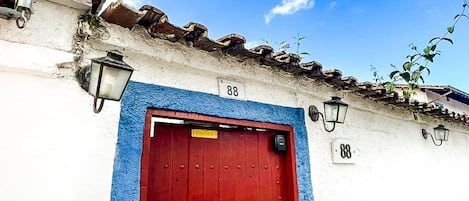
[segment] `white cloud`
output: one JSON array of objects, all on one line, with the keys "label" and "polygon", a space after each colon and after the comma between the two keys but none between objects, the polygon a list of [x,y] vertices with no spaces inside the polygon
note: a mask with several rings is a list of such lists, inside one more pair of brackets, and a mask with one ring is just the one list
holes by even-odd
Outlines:
[{"label": "white cloud", "polygon": [[274,16],[279,15],[288,15],[293,14],[299,11],[304,9],[308,9],[313,7],[315,2],[314,0],[282,0],[282,2],[278,5],[277,5],[272,9],[271,9],[269,13],[264,15],[265,21],[266,24],[270,23]]}]

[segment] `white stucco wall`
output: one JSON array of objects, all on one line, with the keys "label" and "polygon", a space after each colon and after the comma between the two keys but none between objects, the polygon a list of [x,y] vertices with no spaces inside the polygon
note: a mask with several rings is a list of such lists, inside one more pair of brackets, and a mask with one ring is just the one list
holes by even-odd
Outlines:
[{"label": "white stucco wall", "polygon": [[432,101],[436,100],[436,102],[442,103],[444,107],[451,111],[462,114],[465,113],[469,113],[469,105],[467,105],[465,104],[450,98],[448,99],[445,97],[441,97],[441,95],[437,93],[427,90],[425,93],[428,99],[428,101]]},{"label": "white stucco wall", "polygon": [[73,34],[76,30],[78,17],[83,11],[66,6],[44,0],[40,0],[33,4],[33,13],[30,20],[26,25],[24,29],[17,29],[15,20],[5,20],[0,18],[0,39],[23,44],[27,44],[61,50],[70,51],[72,47],[73,40]]},{"label": "white stucco wall", "polygon": [[[315,105],[322,110],[322,102],[334,95],[341,96],[350,106],[345,125],[338,125],[333,133],[325,132],[321,122],[313,122],[305,115],[310,148],[312,182],[315,201],[430,200],[469,200],[466,188],[469,184],[469,174],[464,173],[469,167],[469,132],[462,127],[445,123],[451,130],[449,141],[440,147],[434,146],[429,139],[425,141],[421,136],[422,127],[430,132],[441,121],[420,115],[416,121],[409,111],[384,105],[329,88],[322,83],[303,78],[299,78],[247,61],[240,63],[234,59],[217,53],[208,53],[176,43],[150,38],[143,28],[137,28],[132,31],[113,25],[108,25],[111,37],[103,42],[91,40],[85,48],[85,60],[105,55],[105,50],[118,49],[124,52],[126,62],[136,68],[131,80],[214,94],[218,94],[217,78],[221,77],[245,83],[247,99],[251,101],[307,109],[309,105]],[[120,106],[118,102],[106,101],[102,113],[94,114],[92,110],[92,97],[82,90],[75,79],[57,69],[56,64],[72,61],[73,56],[70,52],[73,43],[72,39],[76,26],[76,17],[81,11],[47,1],[38,1],[31,21],[24,30],[18,30],[12,21],[0,20],[0,120],[0,193],[0,201],[53,201],[110,200],[111,180]],[[335,138],[349,138],[360,154],[355,164],[332,164],[330,142]]]},{"label": "white stucco wall", "polygon": [[[449,141],[444,143],[441,147],[434,146],[430,139],[424,140],[421,134],[421,129],[425,129],[429,132],[433,132],[433,128],[440,122],[424,118],[416,122],[408,112],[400,110],[392,110],[381,107],[367,107],[368,101],[358,102],[347,100],[356,106],[347,116],[347,123],[338,130],[331,134],[318,134],[312,136],[311,149],[314,189],[317,200],[442,200],[465,200],[469,198],[464,189],[469,184],[468,180],[469,176],[465,173],[465,169],[469,168],[469,161],[467,156],[469,139],[467,131],[456,127],[451,127],[451,131]],[[332,164],[330,158],[330,140],[335,137],[349,138],[359,147],[360,157],[356,164]]]},{"label": "white stucco wall", "polygon": [[109,200],[111,180],[116,138],[118,117],[118,103],[109,102],[105,104],[104,111],[98,115],[92,113],[92,98],[85,92],[79,89],[77,82],[73,80],[59,79],[42,74],[21,72],[6,72],[0,67],[0,91],[2,95],[0,102],[0,160],[2,164],[0,168],[0,201],[28,201],[33,200],[46,201],[105,200]]},{"label": "white stucco wall", "polygon": [[84,12],[70,7],[43,0],[33,4],[34,15],[24,29],[17,29],[14,21],[0,20],[0,162],[0,201],[55,201],[109,200],[111,188],[112,173],[120,105],[116,102],[106,102],[103,110],[98,116],[92,112],[92,97],[79,87],[77,81],[71,76],[70,69],[58,69],[56,64],[72,62],[74,56],[70,52],[73,42],[73,36],[76,30],[78,15]]},{"label": "white stucco wall", "polygon": [[[469,105],[463,103],[453,99],[445,97],[437,93],[433,92],[429,90],[421,90],[417,89],[419,90],[415,90],[413,95],[412,95],[411,99],[416,101],[428,103],[430,102],[434,103],[437,102],[443,104],[442,106],[447,109],[451,112],[453,112],[461,114],[469,113]],[[402,88],[398,88],[397,90],[402,94]]]}]

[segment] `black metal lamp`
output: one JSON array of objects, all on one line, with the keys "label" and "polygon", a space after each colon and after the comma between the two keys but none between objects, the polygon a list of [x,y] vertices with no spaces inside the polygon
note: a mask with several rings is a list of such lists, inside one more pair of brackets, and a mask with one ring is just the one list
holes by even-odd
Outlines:
[{"label": "black metal lamp", "polygon": [[[348,104],[344,103],[341,99],[340,97],[334,96],[329,101],[325,101],[324,104],[324,115],[320,112],[319,111],[316,106],[313,105],[309,106],[309,115],[312,121],[316,122],[319,118],[320,115],[322,119],[324,127],[327,132],[332,132],[335,128],[335,124],[338,123],[344,123],[348,107]],[[327,128],[325,122],[328,122],[333,123],[333,127],[330,129]]]},{"label": "black metal lamp", "polygon": [[[422,129],[422,135],[424,139],[427,139],[429,135],[436,146],[441,146],[443,142],[444,141],[448,141],[449,131],[449,129],[445,128],[445,126],[441,124],[438,125],[438,126],[434,128],[434,136],[430,133],[429,133],[424,129]],[[439,141],[439,143],[436,142]]]},{"label": "black metal lamp", "polygon": [[[106,57],[91,59],[91,67],[86,67],[81,69],[78,76],[82,86],[86,89],[86,84],[88,92],[94,97],[93,109],[95,113],[99,113],[102,109],[105,99],[109,100],[120,101],[124,91],[129,81],[134,69],[122,60],[123,56],[121,52],[114,50],[108,52]],[[97,108],[97,103],[98,99],[101,99],[99,106]]]}]

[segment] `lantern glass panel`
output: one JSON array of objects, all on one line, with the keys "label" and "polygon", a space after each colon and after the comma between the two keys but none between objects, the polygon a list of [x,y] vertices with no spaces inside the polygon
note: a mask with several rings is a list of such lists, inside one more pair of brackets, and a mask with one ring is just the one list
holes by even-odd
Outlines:
[{"label": "lantern glass panel", "polygon": [[101,68],[101,64],[97,62],[93,61],[92,60],[90,76],[89,81],[89,87],[88,91],[92,96],[96,97],[96,95],[98,84],[99,76]]},{"label": "lantern glass panel", "polygon": [[346,105],[340,104],[339,107],[337,122],[338,123],[344,123],[348,107],[348,105]]},{"label": "lantern glass panel", "polygon": [[338,113],[339,107],[337,104],[326,104],[325,102],[324,107],[324,109],[325,117],[324,117],[326,122],[336,122],[338,117]]},{"label": "lantern glass panel", "polygon": [[[100,98],[119,101],[122,96],[122,94],[126,87],[132,73],[132,70],[119,68],[110,65],[106,65],[106,63],[102,63],[98,61],[92,61],[90,78],[89,85],[89,93],[95,97]],[[101,71],[101,81],[99,78]],[[99,93],[97,93],[98,87],[99,89]]]},{"label": "lantern glass panel", "polygon": [[449,130],[447,129],[442,125],[438,125],[438,126],[434,128],[435,139],[438,140],[446,141],[448,140]]},{"label": "lantern glass panel", "polygon": [[120,100],[123,92],[130,78],[132,71],[121,69],[116,68],[111,66],[104,65],[102,75],[100,87],[99,96],[101,98],[113,100]]}]

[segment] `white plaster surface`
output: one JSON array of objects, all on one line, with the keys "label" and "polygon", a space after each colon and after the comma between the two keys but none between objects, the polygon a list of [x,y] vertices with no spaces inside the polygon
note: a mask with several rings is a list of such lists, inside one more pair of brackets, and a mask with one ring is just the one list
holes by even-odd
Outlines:
[{"label": "white plaster surface", "polygon": [[0,90],[1,94],[0,105],[0,193],[0,201],[56,201],[109,200],[114,155],[119,111],[119,104],[115,102],[106,102],[103,110],[98,116],[92,112],[92,98],[78,86],[77,82],[73,80],[58,79],[26,72],[6,72],[0,67]]},{"label": "white plaster surface", "polygon": [[[425,141],[420,134],[422,128],[433,133],[432,129],[436,124],[418,123],[410,119],[410,115],[402,115],[392,114],[396,117],[384,117],[380,114],[374,114],[370,112],[353,109],[347,117],[347,124],[342,126],[339,130],[332,134],[327,134],[310,131],[314,140],[310,142],[313,188],[316,200],[436,200],[468,200],[469,196],[465,192],[465,188],[468,184],[469,175],[465,173],[465,169],[469,168],[468,151],[469,135],[453,128],[450,139],[440,147],[434,146],[430,139]],[[345,137],[352,138],[360,149],[360,157],[357,163],[353,165],[338,165],[330,163],[329,143],[334,137]]]},{"label": "white plaster surface", "polygon": [[34,14],[24,29],[17,29],[14,20],[0,19],[0,157],[0,201],[58,201],[109,200],[111,190],[112,174],[120,103],[111,101],[107,102],[99,115],[92,113],[92,97],[79,87],[78,82],[73,79],[57,79],[62,76],[56,64],[73,62],[73,56],[70,52],[73,42],[73,36],[76,30],[78,15],[84,12],[48,1],[38,1],[32,5]]},{"label": "white plaster surface", "polygon": [[[411,98],[413,100],[421,102],[425,102],[429,103],[430,102],[434,103],[437,102],[442,103],[444,108],[448,109],[451,112],[453,112],[461,114],[465,114],[469,113],[469,105],[463,103],[458,101],[439,94],[431,91],[429,90],[421,91],[423,90],[415,90],[414,93]],[[397,89],[402,95],[402,90],[403,89],[399,88]]]},{"label": "white plaster surface", "polygon": [[79,9],[82,10],[88,10],[91,6],[91,0],[47,0],[49,1],[57,3],[63,5],[73,8]]},{"label": "white plaster surface", "polygon": [[453,99],[448,99],[445,97],[441,97],[441,95],[437,93],[428,90],[425,92],[429,101],[434,101],[442,103],[444,107],[448,109],[457,113],[463,114],[464,113],[468,114],[469,112],[469,105],[467,105]]},{"label": "white plaster surface", "polygon": [[0,66],[14,68],[20,71],[23,70],[33,70],[44,73],[49,74],[57,74],[58,72],[57,65],[62,63],[71,62],[73,61],[73,54],[66,52],[27,44],[23,44],[5,41],[0,40]]},{"label": "white plaster surface", "polygon": [[30,20],[26,25],[24,29],[17,29],[15,20],[7,20],[0,18],[0,40],[5,40],[18,43],[30,44],[32,45],[45,47],[60,50],[70,51],[72,47],[73,37],[76,31],[78,16],[84,12],[86,12],[70,8],[70,7],[43,0],[33,4],[33,13]]}]

